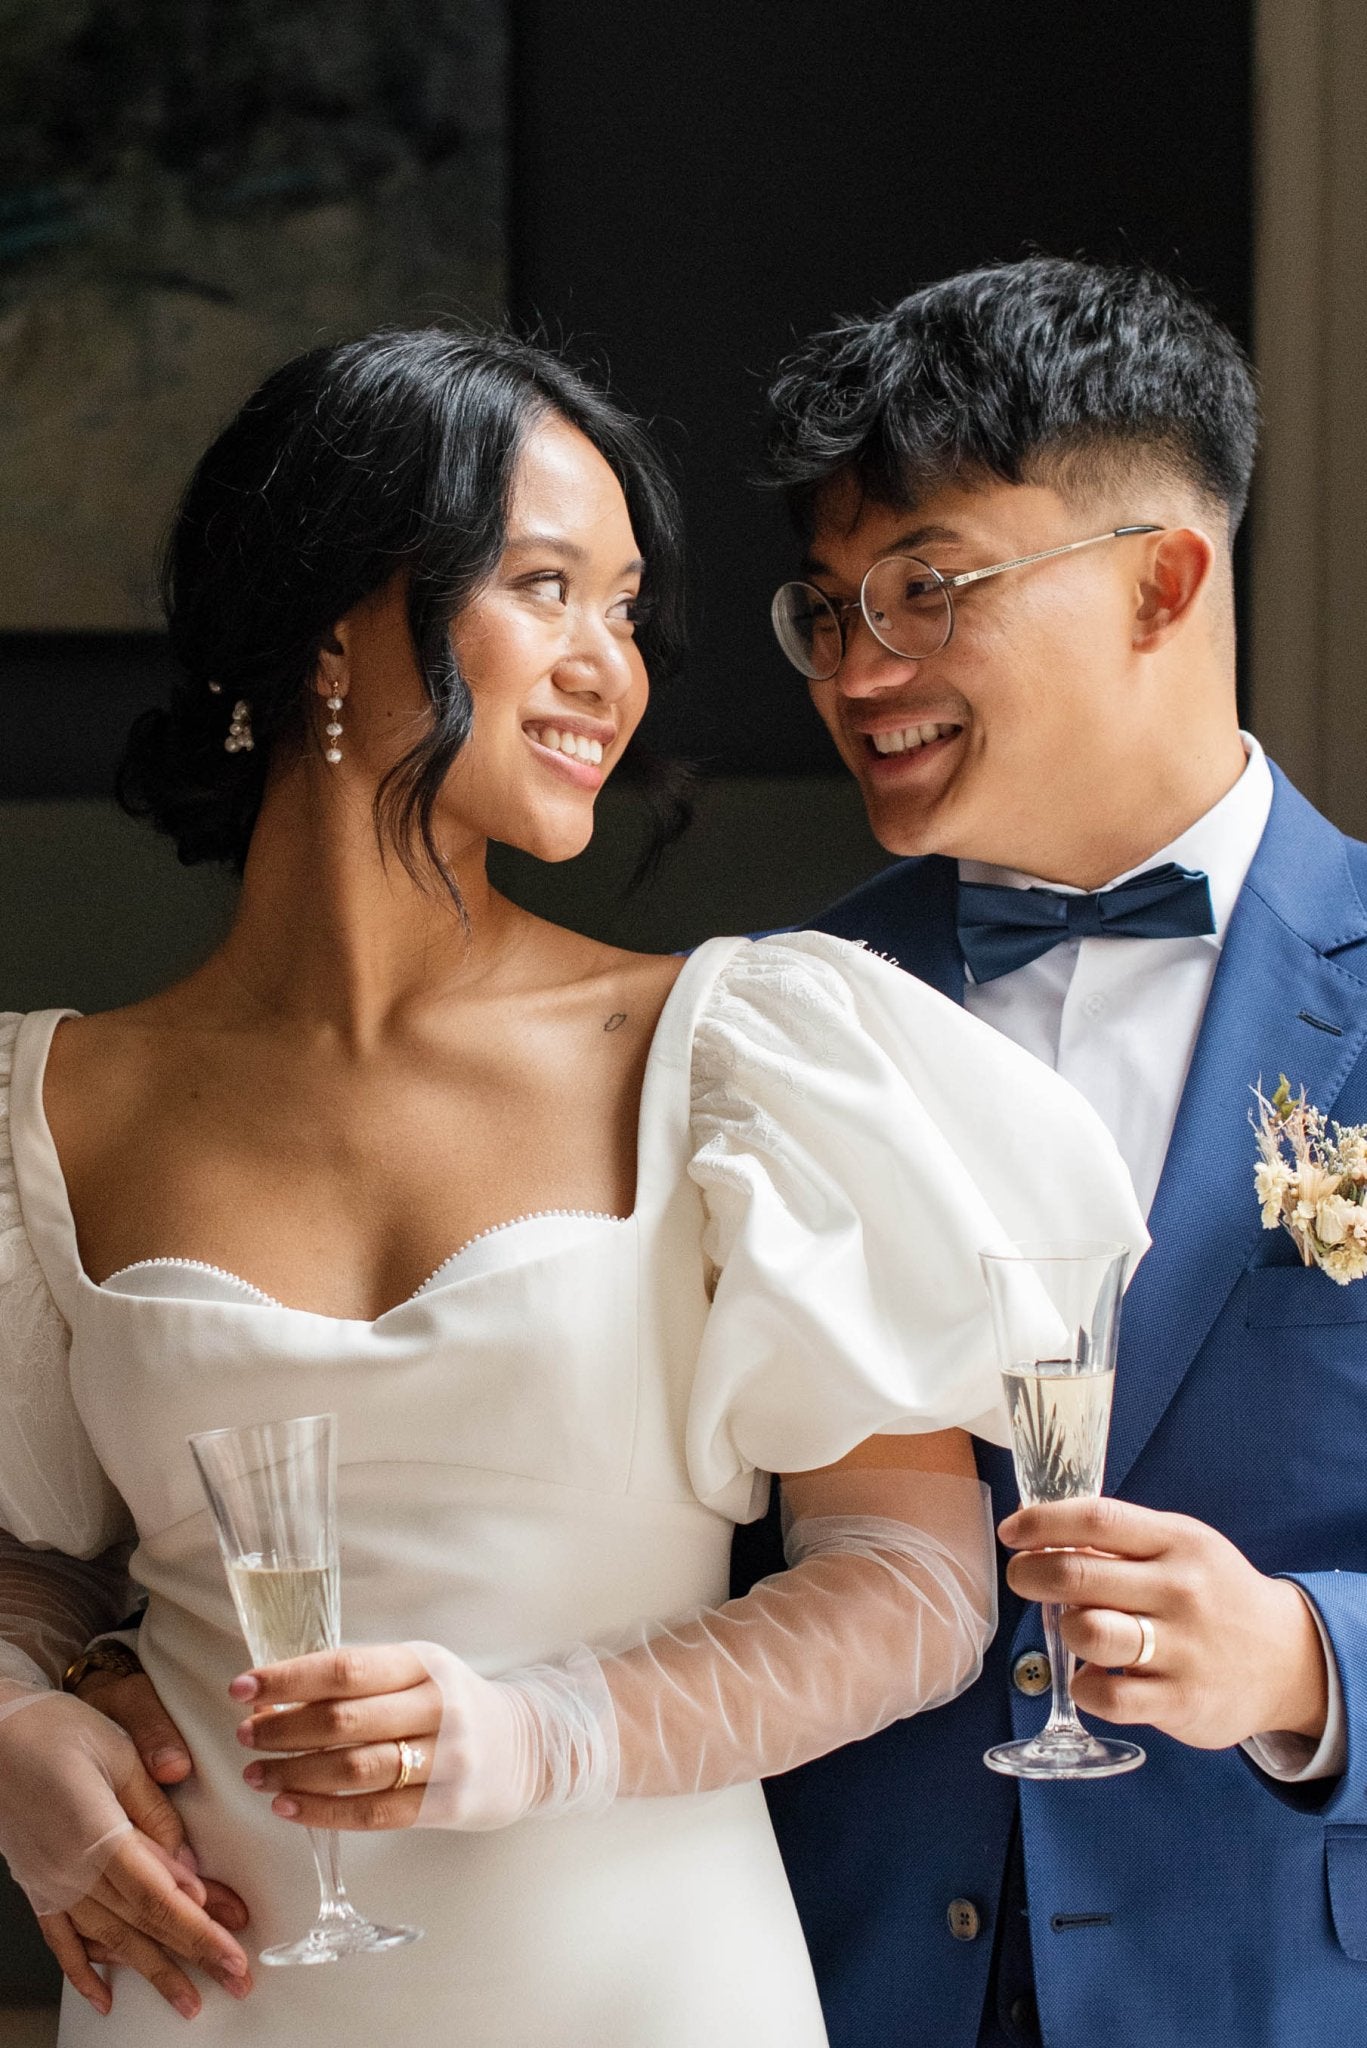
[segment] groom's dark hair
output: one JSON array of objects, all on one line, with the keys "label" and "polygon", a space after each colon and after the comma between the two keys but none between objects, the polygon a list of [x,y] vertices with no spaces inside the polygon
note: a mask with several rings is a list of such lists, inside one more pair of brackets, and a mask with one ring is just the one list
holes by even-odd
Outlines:
[{"label": "groom's dark hair", "polygon": [[784,362],[769,394],[768,472],[783,489],[800,533],[809,537],[823,486],[846,474],[872,502],[909,507],[946,483],[978,479],[1050,484],[1066,492],[1104,491],[1140,464],[1165,471],[1223,510],[1232,536],[1245,507],[1257,440],[1257,399],[1248,363],[1232,335],[1188,290],[1155,270],[1037,257],[958,275],[920,289],[871,319],[847,320],[811,338]]}]

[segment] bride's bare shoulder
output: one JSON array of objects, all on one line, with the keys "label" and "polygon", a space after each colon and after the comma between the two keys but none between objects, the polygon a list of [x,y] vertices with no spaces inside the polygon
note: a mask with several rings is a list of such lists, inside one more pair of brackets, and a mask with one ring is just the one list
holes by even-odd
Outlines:
[{"label": "bride's bare shoulder", "polygon": [[147,998],[110,1010],[70,1016],[60,1022],[51,1042],[44,1079],[44,1101],[54,1129],[98,1104],[102,1125],[117,1120],[121,1112],[132,1118],[155,1083],[156,1074],[193,1017],[196,1007],[181,984]]},{"label": "bride's bare shoulder", "polygon": [[591,1003],[600,1001],[663,1004],[685,962],[682,955],[671,953],[647,953],[621,948],[562,927],[545,926],[545,943],[555,959],[555,978],[563,988]]}]

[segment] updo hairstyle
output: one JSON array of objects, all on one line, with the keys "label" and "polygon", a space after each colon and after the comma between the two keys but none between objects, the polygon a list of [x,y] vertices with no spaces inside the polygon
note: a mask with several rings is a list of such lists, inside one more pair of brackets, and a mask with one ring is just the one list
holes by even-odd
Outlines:
[{"label": "updo hairstyle", "polygon": [[[412,644],[433,712],[431,727],[385,776],[374,801],[377,832],[417,880],[439,880],[456,895],[431,828],[438,792],[472,725],[473,704],[451,647],[451,623],[498,566],[520,448],[536,423],[557,414],[582,431],[620,481],[647,569],[638,639],[653,681],[668,681],[683,654],[680,526],[676,492],[641,428],[563,360],[520,339],[431,329],[384,332],[304,353],[270,375],[201,458],[176,515],[163,566],[161,590],[178,674],[168,707],[143,712],[131,730],[118,779],[119,802],[173,836],[182,863],[223,862],[242,872],[271,761],[279,749],[319,744],[312,688],[321,650],[340,618],[403,571]],[[680,829],[686,812],[658,765],[639,755],[637,776],[668,791],[656,813],[662,839]],[[240,698],[249,703],[253,749],[224,750],[233,707]]]}]

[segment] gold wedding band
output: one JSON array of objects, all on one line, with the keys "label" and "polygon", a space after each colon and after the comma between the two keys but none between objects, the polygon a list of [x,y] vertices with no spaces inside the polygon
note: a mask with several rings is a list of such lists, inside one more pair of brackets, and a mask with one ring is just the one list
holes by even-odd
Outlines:
[{"label": "gold wedding band", "polygon": [[406,1788],[415,1773],[423,1768],[426,1760],[423,1750],[402,1739],[395,1739],[399,1757],[399,1770],[392,1791],[400,1791]]},{"label": "gold wedding band", "polygon": [[1141,1632],[1141,1649],[1139,1654],[1129,1662],[1128,1669],[1135,1670],[1147,1666],[1152,1660],[1155,1654],[1156,1640],[1153,1623],[1146,1615],[1134,1614],[1131,1618],[1137,1623]]}]

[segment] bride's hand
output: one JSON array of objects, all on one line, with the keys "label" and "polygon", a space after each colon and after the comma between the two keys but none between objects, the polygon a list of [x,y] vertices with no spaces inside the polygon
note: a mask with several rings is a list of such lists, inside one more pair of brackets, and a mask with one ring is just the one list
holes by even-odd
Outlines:
[{"label": "bride's hand", "polygon": [[[238,1741],[252,1750],[292,1752],[276,1760],[252,1762],[243,1773],[248,1784],[273,1797],[273,1812],[313,1828],[359,1830],[406,1828],[416,1823],[443,1713],[443,1697],[412,1644],[328,1650],[256,1670],[235,1679],[229,1689],[234,1700],[251,1703],[252,1713],[237,1729]],[[480,1737],[496,1714],[494,1686],[466,1667],[475,1767],[482,1761]],[[410,1750],[410,1772],[402,1788],[404,1757],[401,1742]]]},{"label": "bride's hand", "polygon": [[479,1832],[504,1827],[541,1808],[582,1808],[614,1795],[617,1769],[616,1725],[597,1659],[586,1649],[554,1664],[538,1664],[488,1680],[453,1653],[430,1641],[322,1652],[245,1674],[232,1682],[230,1695],[254,1708],[237,1732],[244,1747],[292,1753],[246,1767],[245,1781],[273,1798],[274,1813],[313,1828],[360,1830],[433,1827]]},{"label": "bride's hand", "polygon": [[[146,1672],[138,1671],[122,1675],[97,1668],[86,1675],[75,1688],[75,1696],[119,1726],[134,1744],[146,1774],[159,1786],[177,1786],[192,1774],[194,1760]],[[249,1914],[239,1895],[220,1882],[200,1873],[208,1916],[232,1933],[239,1934],[248,1924]],[[177,1830],[181,1827],[175,1809],[166,1803],[167,1824]],[[93,1961],[112,1961],[118,1958],[100,1955],[92,1945],[89,1952]]]},{"label": "bride's hand", "polygon": [[65,1693],[45,1693],[0,1701],[0,1846],[39,1917],[40,1929],[73,1987],[101,2012],[108,2011],[112,1993],[92,1965],[117,1962],[140,1973],[187,2018],[199,2010],[201,1998],[181,1965],[198,1965],[239,1997],[252,1987],[247,1959],[236,1940],[207,1913],[207,1893],[188,1852],[178,1814],[145,1772],[129,1739],[100,1713]]}]

